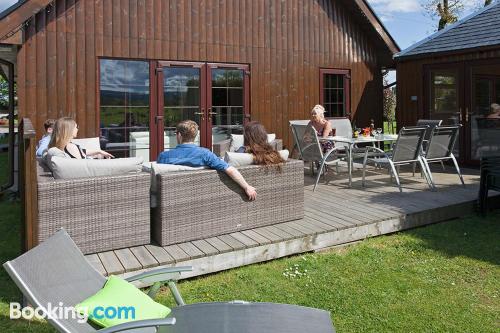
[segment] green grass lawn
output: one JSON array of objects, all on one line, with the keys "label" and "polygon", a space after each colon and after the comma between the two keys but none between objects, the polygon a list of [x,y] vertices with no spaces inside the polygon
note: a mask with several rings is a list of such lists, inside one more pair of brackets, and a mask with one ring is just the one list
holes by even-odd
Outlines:
[{"label": "green grass lawn", "polygon": [[[500,210],[485,219],[469,216],[461,219],[391,235],[369,239],[347,248],[321,253],[301,255],[244,267],[181,282],[179,287],[187,303],[210,301],[242,300],[290,303],[326,309],[331,312],[332,318],[338,332],[498,332],[500,328]],[[18,301],[20,294],[4,270],[0,268],[0,332],[54,332],[45,322],[31,322],[8,319],[9,302]],[[0,201],[0,263],[19,255],[19,231],[20,203]],[[158,301],[168,305],[173,303],[167,289],[162,289]]]}]

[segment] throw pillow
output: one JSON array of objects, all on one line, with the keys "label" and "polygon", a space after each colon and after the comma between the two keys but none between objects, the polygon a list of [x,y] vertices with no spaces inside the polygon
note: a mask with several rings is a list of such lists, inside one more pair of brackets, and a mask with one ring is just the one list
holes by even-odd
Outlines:
[{"label": "throw pillow", "polygon": [[135,158],[103,159],[75,159],[59,156],[54,156],[47,161],[55,179],[69,179],[119,175],[125,175],[125,174],[141,172],[143,159],[134,157]]},{"label": "throw pillow", "polygon": [[126,281],[118,277],[111,275],[108,279],[104,287],[95,294],[75,306],[76,311],[83,315],[87,315],[91,321],[103,327],[109,327],[132,321],[151,319],[159,319],[164,318],[172,311],[163,305],[156,302],[133,285]]},{"label": "throw pillow", "polygon": [[99,137],[95,137],[91,138],[72,139],[71,142],[80,146],[84,149],[91,151],[97,151],[101,150],[100,144]]},{"label": "throw pillow", "polygon": [[[248,153],[247,153],[226,152],[225,159],[226,162],[231,166],[235,167],[239,167],[253,164],[253,155]],[[286,161],[288,160],[289,155],[289,151],[287,150],[283,150],[279,151],[280,156]]]},{"label": "throw pillow", "polygon": [[[230,152],[234,152],[240,148],[244,143],[244,136],[239,134],[231,134]],[[269,143],[273,142],[276,138],[276,134],[274,133],[270,133],[272,134],[268,134],[268,143]]]}]

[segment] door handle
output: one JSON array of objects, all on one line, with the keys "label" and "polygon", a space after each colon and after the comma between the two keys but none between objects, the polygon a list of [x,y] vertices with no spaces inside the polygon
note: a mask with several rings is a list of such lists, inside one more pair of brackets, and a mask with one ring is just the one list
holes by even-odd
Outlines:
[{"label": "door handle", "polygon": [[195,115],[200,115],[201,117],[202,122],[205,118],[205,111],[203,107],[201,110],[201,112],[194,112]]},{"label": "door handle", "polygon": [[461,124],[463,121],[462,110],[463,109],[459,108],[459,113],[458,111],[459,117],[459,123]]},{"label": "door handle", "polygon": [[163,116],[155,116],[155,124],[156,124],[161,120],[163,120]]},{"label": "door handle", "polygon": [[465,110],[466,110],[465,116],[466,116],[465,120],[466,118],[466,123],[470,122],[469,121],[469,113],[468,108],[467,106]]}]

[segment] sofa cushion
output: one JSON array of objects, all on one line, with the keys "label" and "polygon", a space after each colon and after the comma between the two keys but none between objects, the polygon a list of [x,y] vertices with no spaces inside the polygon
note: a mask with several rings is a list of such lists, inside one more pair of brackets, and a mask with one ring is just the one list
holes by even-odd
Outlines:
[{"label": "sofa cushion", "polygon": [[101,150],[100,144],[99,137],[95,137],[91,138],[72,139],[71,142],[78,145],[82,148],[91,151],[97,151]]},{"label": "sofa cushion", "polygon": [[[244,145],[244,136],[241,134],[231,134],[231,139],[230,152],[234,152]],[[276,134],[272,133],[270,134],[268,134],[268,141],[269,143],[273,142],[276,138]]]},{"label": "sofa cushion", "polygon": [[130,173],[136,173],[141,171],[143,159],[139,158],[102,159],[75,159],[59,156],[53,156],[46,162],[52,172],[55,179],[66,179],[83,178],[103,176],[122,175]]},{"label": "sofa cushion", "polygon": [[[225,159],[226,162],[231,166],[235,167],[239,167],[253,164],[253,154],[247,153],[226,152]],[[288,150],[282,150],[278,152],[284,160],[288,160],[289,152]]]}]

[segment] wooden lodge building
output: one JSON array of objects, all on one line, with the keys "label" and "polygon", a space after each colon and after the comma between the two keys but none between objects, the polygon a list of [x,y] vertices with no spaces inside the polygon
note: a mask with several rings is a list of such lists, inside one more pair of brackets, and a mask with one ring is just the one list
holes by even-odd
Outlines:
[{"label": "wooden lodge building", "polygon": [[482,155],[500,154],[500,113],[493,112],[491,104],[500,102],[500,3],[494,3],[415,44],[395,56],[397,71],[397,106],[396,117],[399,127],[407,125],[415,125],[417,119],[442,119],[444,124],[462,124],[460,139],[456,153],[462,163],[475,165]]},{"label": "wooden lodge building", "polygon": [[22,0],[0,14],[0,58],[14,63],[19,118],[29,117],[39,137],[42,133],[45,119],[66,116],[76,117],[81,137],[101,137],[101,147],[119,156],[136,156],[140,150],[153,161],[164,147],[173,147],[173,126],[182,119],[193,119],[200,124],[200,145],[210,148],[213,142],[227,138],[230,133],[241,132],[242,125],[250,119],[260,121],[288,147],[292,143],[288,120],[307,119],[312,106],[320,102],[327,108],[327,116],[349,116],[360,126],[366,126],[373,117],[378,127],[382,121],[382,69],[394,67],[393,55],[400,50],[365,0],[361,0],[103,0]]}]

